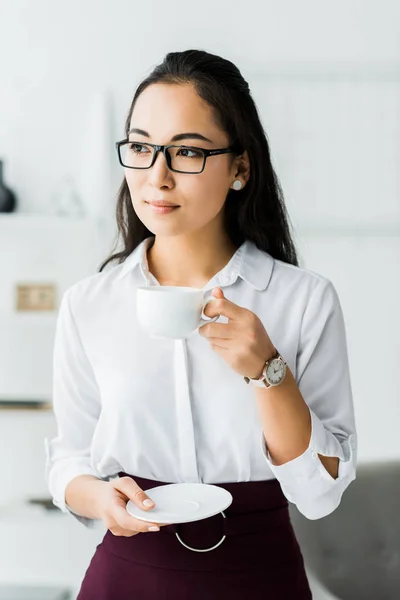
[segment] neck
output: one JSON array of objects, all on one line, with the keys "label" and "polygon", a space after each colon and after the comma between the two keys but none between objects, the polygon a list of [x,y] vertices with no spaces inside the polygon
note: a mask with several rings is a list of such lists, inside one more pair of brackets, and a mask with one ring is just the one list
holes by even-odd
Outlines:
[{"label": "neck", "polygon": [[147,252],[149,270],[161,285],[193,287],[203,288],[209,280],[229,262],[237,248],[227,235],[215,236],[211,239],[196,231],[190,235],[163,237],[157,235],[154,242]]}]

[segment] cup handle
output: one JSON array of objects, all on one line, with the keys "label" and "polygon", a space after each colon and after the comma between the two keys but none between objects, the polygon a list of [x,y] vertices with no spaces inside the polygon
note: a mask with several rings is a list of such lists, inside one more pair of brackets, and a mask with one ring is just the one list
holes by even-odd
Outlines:
[{"label": "cup handle", "polygon": [[[199,328],[207,324],[215,322],[221,315],[216,315],[215,317],[209,318],[205,318],[207,319],[202,318],[200,319]],[[204,310],[209,303],[216,298],[214,298],[213,296],[213,298],[209,298],[205,303],[202,310],[202,314],[204,314]]]}]

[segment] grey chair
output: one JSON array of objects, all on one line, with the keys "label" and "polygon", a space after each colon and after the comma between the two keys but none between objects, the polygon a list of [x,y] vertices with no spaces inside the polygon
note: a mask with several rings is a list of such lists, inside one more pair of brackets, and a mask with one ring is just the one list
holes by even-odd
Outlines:
[{"label": "grey chair", "polygon": [[331,514],[319,520],[309,520],[300,513],[294,505],[290,504],[290,510],[293,526],[302,550],[307,570],[329,593],[331,598],[339,600],[400,600],[400,461],[360,464],[357,468],[357,477],[344,492],[340,506]]}]

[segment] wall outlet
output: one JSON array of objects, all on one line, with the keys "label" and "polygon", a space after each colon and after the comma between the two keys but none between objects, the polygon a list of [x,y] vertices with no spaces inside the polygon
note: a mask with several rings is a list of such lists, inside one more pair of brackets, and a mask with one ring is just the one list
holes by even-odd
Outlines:
[{"label": "wall outlet", "polygon": [[56,288],[55,284],[17,284],[16,289],[16,307],[17,311],[53,311],[56,307]]}]

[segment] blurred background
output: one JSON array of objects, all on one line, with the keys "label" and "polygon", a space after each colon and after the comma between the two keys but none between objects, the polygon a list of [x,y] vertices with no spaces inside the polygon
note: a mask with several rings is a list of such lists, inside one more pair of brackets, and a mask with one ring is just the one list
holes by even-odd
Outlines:
[{"label": "blurred background", "polygon": [[[329,277],[338,291],[345,318],[359,440],[358,463],[393,463],[400,460],[398,365],[400,356],[398,307],[400,303],[400,4],[394,0],[338,0],[334,3],[317,0],[192,1],[72,0],[0,0],[0,496],[0,598],[73,598],[96,547],[105,533],[101,526],[91,531],[50,505],[44,474],[44,438],[55,436],[55,423],[51,408],[52,346],[59,303],[64,290],[76,281],[95,272],[111,250],[116,236],[114,217],[116,194],[124,173],[117,160],[114,142],[124,137],[123,126],[138,82],[169,52],[198,47],[234,61],[251,87],[270,143],[274,166],[282,185],[303,266]],[[326,598],[315,581],[315,599]]]}]

